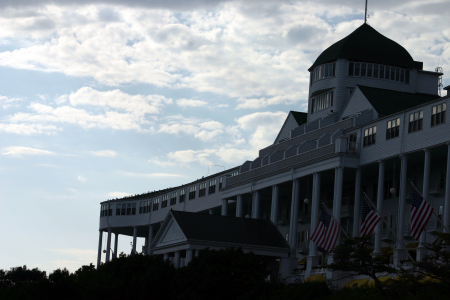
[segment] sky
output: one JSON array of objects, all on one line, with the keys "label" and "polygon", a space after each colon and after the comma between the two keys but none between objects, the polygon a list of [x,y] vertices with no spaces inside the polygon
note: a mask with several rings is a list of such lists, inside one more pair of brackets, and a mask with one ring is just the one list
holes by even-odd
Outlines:
[{"label": "sky", "polygon": [[[23,265],[48,271],[65,267],[74,272],[82,265],[96,262],[100,203],[106,200],[180,185],[256,158],[258,150],[272,144],[290,110],[306,112],[309,74],[307,70],[322,51],[360,26],[364,18],[364,0],[341,0],[290,1],[150,0],[74,1],[2,0],[0,6],[0,148],[0,270]],[[407,1],[369,0],[369,24],[381,33],[405,47],[416,61],[424,61],[424,69],[432,71],[438,66],[450,71],[450,19],[448,15],[449,0]],[[120,236],[119,250],[129,254],[131,238]],[[443,75],[444,86],[450,85],[450,76]],[[144,242],[139,238],[137,250]]]}]

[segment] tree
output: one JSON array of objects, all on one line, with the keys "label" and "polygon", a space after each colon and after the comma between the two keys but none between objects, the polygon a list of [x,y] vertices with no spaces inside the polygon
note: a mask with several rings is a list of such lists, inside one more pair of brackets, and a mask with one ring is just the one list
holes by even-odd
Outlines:
[{"label": "tree", "polygon": [[250,293],[256,297],[255,293],[265,289],[266,279],[269,273],[267,269],[265,260],[257,256],[253,253],[245,253],[240,249],[230,248],[225,250],[201,250],[198,257],[194,257],[187,267],[178,269],[173,284],[174,298],[177,299],[237,299],[245,296]]},{"label": "tree", "polygon": [[333,252],[333,263],[326,267],[331,270],[349,272],[349,277],[356,274],[361,275],[366,275],[373,279],[376,287],[382,290],[384,286],[378,278],[378,273],[398,273],[397,269],[389,266],[389,261],[385,256],[381,255],[373,256],[373,249],[368,248],[367,245],[372,235],[367,235],[369,236],[352,238],[346,240],[344,245],[337,246]]}]

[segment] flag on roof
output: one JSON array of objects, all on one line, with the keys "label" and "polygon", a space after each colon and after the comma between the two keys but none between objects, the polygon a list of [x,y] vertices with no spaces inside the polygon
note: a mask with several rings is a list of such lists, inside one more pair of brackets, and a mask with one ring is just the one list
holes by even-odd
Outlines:
[{"label": "flag on roof", "polygon": [[363,193],[362,206],[361,224],[360,231],[360,236],[363,237],[366,235],[370,235],[373,231],[375,227],[379,222],[381,219],[379,215],[372,209],[371,209],[366,201],[367,196]]},{"label": "flag on roof", "polygon": [[311,241],[315,242],[318,246],[322,248],[328,252],[331,252],[334,248],[337,242],[339,235],[339,224],[323,209],[318,223],[310,239]]},{"label": "flag on roof", "polygon": [[416,189],[412,185],[411,190],[411,235],[417,240],[419,240],[421,234],[428,222],[433,212],[433,208],[427,203]]}]

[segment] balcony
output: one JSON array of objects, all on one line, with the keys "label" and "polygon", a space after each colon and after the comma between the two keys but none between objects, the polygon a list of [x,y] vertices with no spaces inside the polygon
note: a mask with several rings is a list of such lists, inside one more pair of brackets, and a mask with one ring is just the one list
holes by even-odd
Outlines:
[{"label": "balcony", "polygon": [[317,161],[323,160],[332,157],[339,155],[335,152],[336,144],[328,144],[328,145],[303,153],[284,159],[274,163],[251,170],[229,178],[227,180],[227,187],[224,188],[227,189],[231,187],[235,184],[239,183],[243,184],[248,182],[252,179],[256,177],[263,178],[288,171],[292,169],[293,167],[311,164]]}]

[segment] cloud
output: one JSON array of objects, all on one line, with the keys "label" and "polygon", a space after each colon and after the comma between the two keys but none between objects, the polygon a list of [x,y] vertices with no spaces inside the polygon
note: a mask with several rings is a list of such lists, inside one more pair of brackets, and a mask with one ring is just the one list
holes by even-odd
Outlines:
[{"label": "cloud", "polygon": [[53,135],[62,130],[62,128],[51,125],[34,124],[36,123],[29,124],[21,123],[20,124],[14,123],[7,124],[3,123],[0,123],[0,131],[4,131],[4,132],[17,134],[28,135],[44,134],[49,135]]},{"label": "cloud", "polygon": [[195,136],[203,141],[207,141],[212,140],[217,136],[223,133],[223,131],[221,130],[207,131],[203,130],[196,134],[195,135]]},{"label": "cloud", "polygon": [[18,102],[22,101],[25,99],[21,97],[16,97],[8,98],[10,97],[0,95],[0,107],[3,107],[1,108],[6,109],[12,106],[16,106]]},{"label": "cloud", "polygon": [[135,177],[146,177],[150,178],[159,177],[183,177],[183,175],[167,173],[141,173],[125,172],[122,171],[118,172],[126,176]]},{"label": "cloud", "polygon": [[72,188],[66,187],[69,191],[73,192],[77,192],[77,190]]},{"label": "cloud", "polygon": [[81,182],[86,182],[87,180],[88,179],[80,175],[78,175],[77,179]]},{"label": "cloud", "polygon": [[2,150],[6,151],[1,154],[10,156],[21,157],[25,155],[53,155],[57,153],[54,153],[56,152],[39,149],[28,147],[16,146],[12,146],[10,147],[6,147]]},{"label": "cloud", "polygon": [[112,198],[121,198],[126,197],[132,195],[129,193],[124,192],[120,192],[114,191],[116,192],[112,192],[108,193],[108,196]]},{"label": "cloud", "polygon": [[183,107],[200,107],[208,105],[208,102],[199,100],[187,99],[180,99],[176,101],[177,105]]},{"label": "cloud", "polygon": [[98,91],[88,87],[82,87],[76,92],[69,95],[70,102],[73,106],[84,105],[88,105],[106,107],[112,108],[125,111],[136,114],[142,115],[147,113],[150,114],[155,114],[159,113],[164,104],[171,104],[172,100],[161,95],[150,95],[146,96],[140,95],[132,95],[124,93],[118,89],[109,91]]},{"label": "cloud", "polygon": [[280,112],[262,112],[250,114],[236,119],[236,121],[241,129],[245,131],[252,131],[253,133],[249,142],[251,146],[255,149],[259,149],[264,148],[272,144],[276,137],[279,131],[287,116],[287,113],[279,111]]},{"label": "cloud", "polygon": [[116,151],[112,150],[100,150],[98,151],[90,151],[91,154],[95,156],[111,157],[115,157],[119,154]]}]

